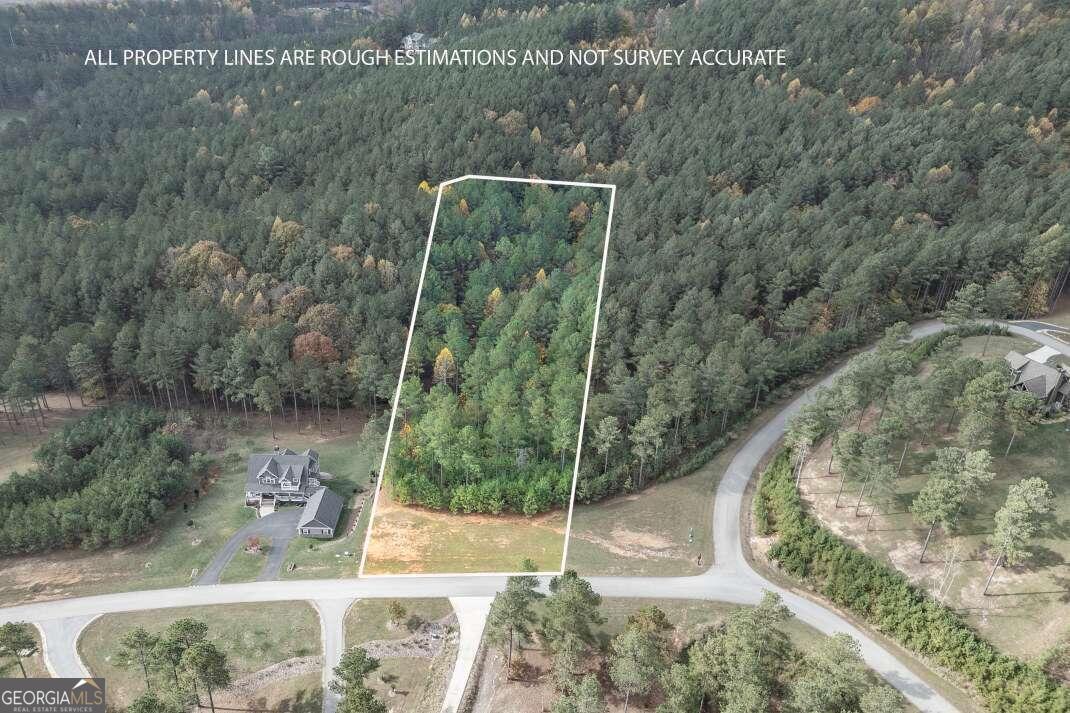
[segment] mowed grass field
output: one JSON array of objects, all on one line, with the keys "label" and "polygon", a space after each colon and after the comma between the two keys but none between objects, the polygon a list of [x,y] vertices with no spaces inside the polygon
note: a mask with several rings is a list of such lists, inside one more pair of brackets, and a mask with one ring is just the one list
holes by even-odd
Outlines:
[{"label": "mowed grass field", "polygon": [[[121,637],[130,630],[140,625],[153,634],[161,632],[172,622],[181,618],[194,618],[205,622],[209,629],[209,639],[226,653],[234,681],[272,665],[295,658],[320,656],[322,652],[319,618],[313,607],[305,602],[260,602],[256,603],[168,609],[105,615],[87,625],[78,643],[79,654],[93,675],[106,677],[110,704],[120,706],[127,705],[144,691],[146,685],[143,674],[137,667],[121,668],[114,664]],[[150,673],[150,682],[164,691],[171,684],[167,672]],[[320,672],[318,668],[313,673],[319,686]]]},{"label": "mowed grass field", "polygon": [[261,538],[260,552],[248,552],[244,546],[239,549],[221,573],[219,579],[220,583],[227,583],[246,582],[255,580],[262,570],[272,546],[269,538]]},{"label": "mowed grass field", "polygon": [[586,576],[683,576],[701,573],[713,564],[712,524],[715,490],[729,463],[752,434],[777,414],[790,398],[786,396],[764,408],[744,425],[731,430],[729,444],[704,465],[689,475],[656,483],[638,492],[615,497],[589,505],[578,504],[575,508],[569,540],[567,566]]},{"label": "mowed grass field", "polygon": [[[897,499],[881,508],[868,532],[865,528],[871,505],[865,499],[858,518],[854,509],[861,483],[847,483],[839,509],[834,506],[839,475],[827,476],[829,441],[821,443],[806,466],[801,488],[810,509],[833,531],[904,573],[964,615],[983,635],[1003,650],[1029,659],[1070,637],[1070,418],[1066,417],[1017,436],[1009,455],[1004,456],[1010,437],[1009,428],[998,428],[991,447],[996,478],[951,534],[937,532],[932,539],[924,563],[918,563],[928,525],[915,521],[908,508],[925,481],[924,469],[938,448],[956,445],[954,427],[949,434],[942,419],[935,432],[912,444],[897,484]],[[981,594],[994,562],[986,542],[994,527],[994,513],[1005,502],[1008,486],[1029,475],[1046,479],[1055,497],[1055,511],[1044,534],[1031,544],[1032,557],[1023,565],[998,569],[988,596]],[[988,358],[1002,358],[1008,348],[1029,349],[1031,344],[1005,343],[1006,338],[992,338]],[[964,340],[964,352],[977,353],[981,336]]]},{"label": "mowed grass field", "polygon": [[[428,700],[436,696],[438,691],[430,689],[438,682],[434,673],[438,669],[452,670],[452,651],[443,647],[435,658],[415,657],[401,657],[381,658],[379,669],[369,677],[368,682],[377,692],[392,713],[413,713],[423,709]],[[405,639],[413,634],[423,622],[435,622],[453,613],[448,598],[429,599],[403,599],[398,601],[406,608],[407,618],[405,625],[395,628],[389,626],[389,599],[358,600],[352,605],[345,618],[345,644],[347,648],[362,645],[372,641]]]},{"label": "mowed grass field", "polygon": [[[244,503],[245,464],[249,453],[271,450],[273,443],[299,450],[311,447],[320,451],[322,468],[336,476],[333,486],[346,496],[360,481],[361,473],[367,485],[368,462],[359,442],[365,420],[359,414],[343,412],[343,429],[339,435],[336,423],[325,423],[322,435],[303,413],[300,425],[276,419],[277,440],[273,442],[266,418],[252,418],[248,427],[240,425],[237,431],[226,434],[226,450],[210,454],[219,465],[209,485],[183,505],[174,507],[160,523],[156,534],[132,546],[88,552],[78,550],[19,557],[0,558],[0,604],[124,591],[182,586],[191,583],[229,536],[256,515]],[[228,573],[229,581],[238,581],[249,573],[240,571]],[[322,576],[335,576],[343,572],[324,568]],[[293,541],[306,547],[309,540],[297,538]],[[296,553],[292,560],[302,562]]]}]

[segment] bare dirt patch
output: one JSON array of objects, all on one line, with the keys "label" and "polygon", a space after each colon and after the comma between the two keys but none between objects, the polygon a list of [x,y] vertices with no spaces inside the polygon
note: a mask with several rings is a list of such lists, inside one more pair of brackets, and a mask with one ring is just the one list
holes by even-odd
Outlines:
[{"label": "bare dirt patch", "polygon": [[673,541],[656,533],[627,530],[622,527],[615,527],[608,538],[599,536],[591,532],[577,533],[576,538],[595,544],[619,557],[647,560],[654,559],[682,559],[688,556],[686,550],[675,545]]},{"label": "bare dirt patch", "polygon": [[514,514],[491,515],[481,514],[456,514],[400,505],[391,499],[387,490],[381,494],[374,517],[373,530],[369,541],[365,572],[371,574],[435,572],[505,572],[518,570],[524,557],[532,559],[541,571],[551,571],[559,568],[564,546],[566,512],[555,511],[530,517]]}]

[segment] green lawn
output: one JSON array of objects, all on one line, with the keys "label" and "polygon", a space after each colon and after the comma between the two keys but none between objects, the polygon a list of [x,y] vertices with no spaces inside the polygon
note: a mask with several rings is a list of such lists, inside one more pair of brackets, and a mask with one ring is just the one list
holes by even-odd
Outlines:
[{"label": "green lawn", "polygon": [[[192,582],[230,535],[255,516],[252,510],[244,505],[245,461],[251,452],[270,450],[273,442],[266,419],[253,418],[250,427],[228,434],[225,452],[213,454],[220,468],[212,483],[183,506],[177,506],[160,522],[158,534],[136,545],[92,552],[68,551],[24,557],[0,559],[0,568],[6,575],[0,579],[0,605],[30,600],[90,595],[111,592],[183,586]],[[330,486],[347,495],[363,471],[366,479],[369,461],[377,445],[372,443],[365,454],[358,444],[363,420],[346,413],[349,420],[342,435],[316,432],[303,422],[300,431],[291,423],[277,424],[279,445],[301,450],[311,447],[320,451],[323,469],[337,476]],[[300,568],[307,555],[292,557],[300,565],[294,576],[332,576],[356,571],[356,556],[350,569],[325,567],[315,575],[311,567],[302,574]],[[247,576],[246,564],[238,563],[235,571],[225,574],[231,582]],[[356,538],[317,545],[321,547],[351,548]],[[290,547],[307,547],[309,540],[297,537]]]},{"label": "green lawn", "polygon": [[[111,663],[118,650],[118,641],[124,633],[139,625],[152,632],[159,632],[176,619],[190,617],[205,621],[209,627],[209,638],[225,651],[235,680],[273,664],[295,657],[316,656],[321,654],[320,627],[318,615],[310,605],[304,602],[271,602],[262,603],[167,609],[106,615],[95,620],[84,631],[78,643],[79,654],[94,675],[105,677],[108,683],[109,702],[119,706],[128,704],[145,689],[145,682],[142,673],[135,669],[122,669]],[[170,685],[166,673],[152,673],[150,680],[154,686],[165,687]]]},{"label": "green lawn", "polygon": [[[298,537],[289,543],[282,574],[282,578],[332,578],[356,576],[371,508],[370,499],[365,506],[353,535],[347,535],[345,528],[353,512],[348,506],[341,515],[336,537],[327,541]],[[346,498],[349,505],[353,505],[358,489],[371,497],[370,472],[379,468],[383,445],[381,437],[361,439],[355,434],[337,438],[314,446],[320,453],[321,467],[335,477],[328,484],[336,492]],[[290,564],[296,565],[290,572]]]},{"label": "green lawn", "polygon": [[346,646],[357,646],[367,641],[406,638],[422,621],[436,621],[450,614],[453,610],[447,598],[435,598],[431,599],[401,599],[397,600],[406,608],[408,618],[407,625],[397,628],[390,628],[388,610],[391,599],[365,599],[356,601],[347,613],[345,619],[345,638]]},{"label": "green lawn", "polygon": [[1040,345],[1027,338],[1013,335],[1003,336],[994,334],[990,338],[983,335],[962,338],[961,353],[974,356],[983,359],[1001,359],[1011,350],[1024,354],[1037,349]]},{"label": "green lawn", "polygon": [[261,545],[261,551],[254,553],[248,552],[244,547],[240,548],[224,569],[220,576],[220,583],[246,582],[255,580],[259,575],[265,564],[271,545],[269,541]]}]

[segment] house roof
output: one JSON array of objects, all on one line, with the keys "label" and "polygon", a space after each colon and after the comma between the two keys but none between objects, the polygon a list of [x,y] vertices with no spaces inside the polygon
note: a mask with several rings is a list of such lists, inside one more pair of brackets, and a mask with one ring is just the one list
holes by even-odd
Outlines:
[{"label": "house roof", "polygon": [[1012,370],[1017,371],[1029,363],[1030,359],[1016,351],[1010,351],[1005,358]]},{"label": "house roof", "polygon": [[302,487],[307,484],[307,477],[310,470],[309,466],[314,462],[318,462],[318,457],[313,458],[308,455],[298,454],[290,449],[286,449],[277,453],[260,453],[250,455],[247,465],[246,492],[269,492],[282,490],[278,483],[272,484],[261,483],[257,477],[262,473],[269,473],[277,479],[286,478],[300,483]]},{"label": "house roof", "polygon": [[344,499],[326,487],[320,487],[307,502],[302,511],[298,527],[322,527],[335,528],[344,505]]},{"label": "house roof", "polygon": [[1046,399],[1050,396],[1052,392],[1060,386],[1065,376],[1062,372],[1055,368],[1029,360],[1021,370],[1017,377],[1015,385],[1020,385],[1039,398]]},{"label": "house roof", "polygon": [[1055,356],[1060,355],[1059,351],[1049,346],[1043,346],[1025,355],[1026,358],[1039,363],[1045,363]]}]

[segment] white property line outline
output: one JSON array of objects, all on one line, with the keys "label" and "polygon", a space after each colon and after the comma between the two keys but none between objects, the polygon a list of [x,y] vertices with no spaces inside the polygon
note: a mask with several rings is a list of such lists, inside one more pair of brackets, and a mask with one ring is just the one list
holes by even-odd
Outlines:
[{"label": "white property line outline", "polygon": [[[358,571],[357,578],[409,578],[515,576],[549,576],[562,574],[567,558],[589,393],[591,383],[610,237],[617,185],[586,182],[494,176],[478,174],[467,174],[460,177],[441,182],[436,190],[436,198],[416,295],[394,398],[370,516]],[[526,572],[434,573],[368,574],[364,571],[380,493],[384,484],[387,458],[391,443],[406,368],[420,303],[444,188],[469,179],[515,183],[608,189],[610,196],[591,338],[584,395],[582,402],[573,475],[560,569],[554,571]]]}]

